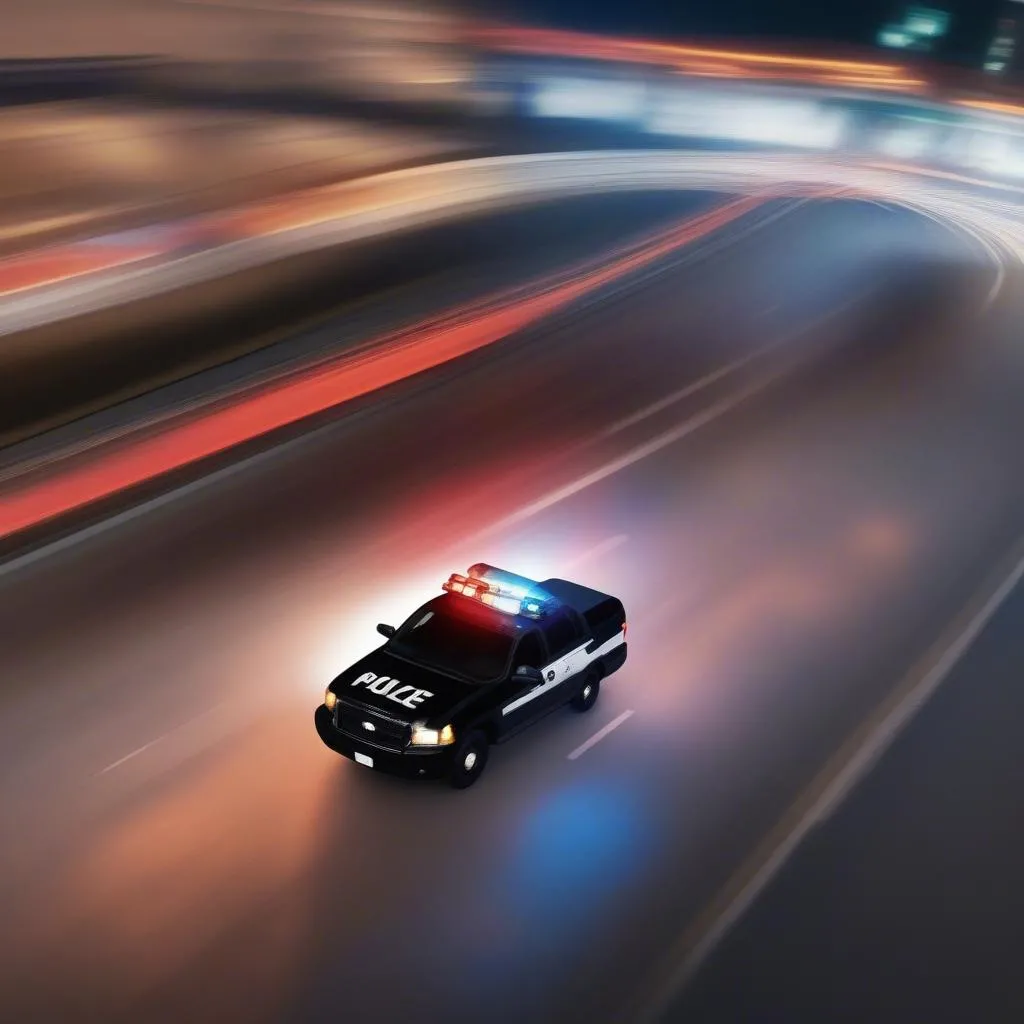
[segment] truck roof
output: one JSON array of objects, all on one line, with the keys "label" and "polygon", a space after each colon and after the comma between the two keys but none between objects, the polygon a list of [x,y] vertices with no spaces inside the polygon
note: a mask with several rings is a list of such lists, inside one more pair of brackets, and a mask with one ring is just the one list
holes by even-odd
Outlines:
[{"label": "truck roof", "polygon": [[552,578],[544,581],[539,584],[541,588],[561,603],[571,608],[581,615],[590,611],[603,602],[609,600],[611,596],[576,583],[556,578]]}]

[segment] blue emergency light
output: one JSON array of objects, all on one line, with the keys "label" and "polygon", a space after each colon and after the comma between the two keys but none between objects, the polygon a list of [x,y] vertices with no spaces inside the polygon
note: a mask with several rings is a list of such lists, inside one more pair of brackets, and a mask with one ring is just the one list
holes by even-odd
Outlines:
[{"label": "blue emergency light", "polygon": [[466,575],[453,574],[443,586],[444,591],[461,595],[506,613],[538,619],[549,613],[557,602],[534,581],[483,563],[478,563],[470,567]]}]

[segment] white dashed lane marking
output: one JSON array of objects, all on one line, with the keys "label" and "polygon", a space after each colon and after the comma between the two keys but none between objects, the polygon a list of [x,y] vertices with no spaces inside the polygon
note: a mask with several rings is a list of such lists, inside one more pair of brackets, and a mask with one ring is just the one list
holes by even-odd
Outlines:
[{"label": "white dashed lane marking", "polygon": [[630,709],[625,711],[606,725],[568,755],[569,760],[577,759],[621,725],[634,714],[634,710]]}]

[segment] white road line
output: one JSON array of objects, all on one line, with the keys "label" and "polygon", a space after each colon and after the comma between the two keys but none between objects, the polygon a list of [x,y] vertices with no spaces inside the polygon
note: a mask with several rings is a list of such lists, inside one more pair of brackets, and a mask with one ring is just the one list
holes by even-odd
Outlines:
[{"label": "white road line", "polygon": [[[878,724],[837,773],[791,831],[784,837],[749,880],[715,918],[708,929],[682,955],[679,968],[673,973],[653,1007],[636,1019],[649,1022],[661,1021],[668,1004],[678,996],[709,956],[758,898],[815,827],[830,816],[850,795],[908,724],[940,687],[1024,577],[1024,555],[1019,560],[980,608],[895,706]],[[967,608],[978,602],[976,597]]]},{"label": "white road line", "polygon": [[[767,388],[794,368],[786,366],[768,372],[748,386],[710,406],[701,412],[598,468],[524,506],[469,538],[474,543],[487,539],[538,514],[699,430]],[[873,290],[868,291],[840,306],[807,325],[807,329],[860,301]]]},{"label": "white road line", "polygon": [[147,750],[165,738],[165,736],[160,736],[153,740],[136,749],[108,765],[96,774],[101,775],[106,773],[116,768]]},{"label": "white road line", "polygon": [[784,374],[785,370],[775,370],[733,395],[714,404],[707,409],[600,467],[549,493],[481,531],[469,539],[475,542],[488,538],[524,521],[686,437],[716,420],[766,388]]},{"label": "white road line", "polygon": [[717,381],[727,376],[766,353],[776,345],[762,347],[709,373],[695,381],[603,429],[598,436],[602,438],[610,437],[703,390]]},{"label": "white road line", "polygon": [[61,538],[47,543],[0,563],[0,578],[66,550],[77,546],[93,537],[102,535],[118,527],[268,461],[292,449],[317,440],[338,425],[332,422],[242,459],[189,482],[73,532]]},{"label": "white road line", "polygon": [[120,766],[173,735],[182,731],[200,721],[207,718],[230,703],[229,701],[220,701],[198,714],[175,726],[167,732],[157,737],[113,762],[94,774],[98,777]]},{"label": "white road line", "polygon": [[722,366],[680,389],[669,394],[625,418],[614,423],[600,432],[599,437],[609,437],[624,430],[698,392],[756,360],[794,341],[860,302],[874,289],[869,290],[848,300],[818,316],[792,331]]},{"label": "white road line", "polygon": [[[997,246],[993,244],[991,237],[987,238],[978,230],[962,222],[951,223],[949,218],[944,219],[938,215],[915,203],[886,201],[875,199],[866,199],[865,201],[884,210],[895,205],[926,218],[952,234],[967,235],[974,239],[992,260],[996,272],[993,283],[977,313],[978,317],[985,315],[994,303],[1005,283],[1006,269]],[[1011,263],[1014,262],[1014,251],[1011,243],[1009,256]],[[996,234],[995,237],[1006,246],[1006,242],[1002,234]]]},{"label": "white road line", "polygon": [[997,264],[997,273],[992,285],[978,313],[979,316],[987,312],[991,307],[1000,293],[1004,285],[1006,277],[1006,268],[1001,262]]},{"label": "white road line", "polygon": [[623,712],[616,718],[610,722],[567,756],[567,760],[575,760],[603,739],[622,724],[634,714],[634,710],[630,709]]},{"label": "white road line", "polygon": [[600,557],[628,542],[628,535],[621,534],[608,538],[562,565],[561,572],[567,572],[572,571],[581,565]]}]

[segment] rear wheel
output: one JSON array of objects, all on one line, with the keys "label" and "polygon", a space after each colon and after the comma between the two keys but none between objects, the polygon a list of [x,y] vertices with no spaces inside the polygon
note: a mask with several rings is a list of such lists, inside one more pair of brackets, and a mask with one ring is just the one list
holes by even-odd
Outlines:
[{"label": "rear wheel", "polygon": [[591,672],[584,678],[581,688],[571,702],[573,709],[580,712],[584,712],[590,710],[596,702],[600,691],[600,678],[597,672]]},{"label": "rear wheel", "polygon": [[472,785],[482,774],[488,760],[489,746],[486,736],[482,732],[476,731],[466,736],[458,745],[454,753],[449,783],[456,789],[465,789]]}]

